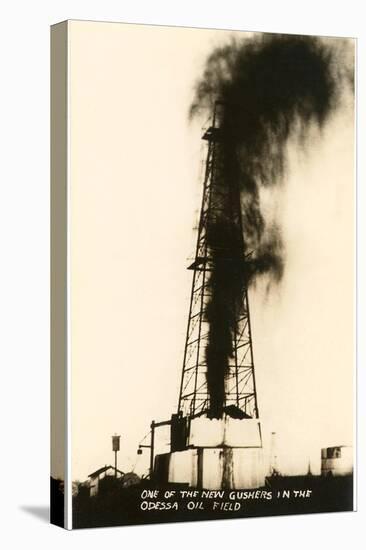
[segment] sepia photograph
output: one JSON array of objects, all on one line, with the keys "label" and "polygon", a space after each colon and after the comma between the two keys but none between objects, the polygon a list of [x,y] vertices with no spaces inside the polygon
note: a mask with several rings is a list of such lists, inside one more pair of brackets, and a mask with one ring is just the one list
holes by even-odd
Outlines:
[{"label": "sepia photograph", "polygon": [[[69,20],[54,26],[51,32],[54,119],[53,166],[68,157],[62,181],[59,170],[52,181],[54,258],[53,281],[53,365],[65,365],[66,390],[61,402],[55,399],[52,421],[51,521],[74,528],[345,511],[354,511],[355,243],[355,118],[354,101],[355,39],[349,38]],[[67,308],[57,298],[67,285]],[[54,369],[54,391],[59,393],[59,370]],[[66,317],[66,333],[59,330]]]}]

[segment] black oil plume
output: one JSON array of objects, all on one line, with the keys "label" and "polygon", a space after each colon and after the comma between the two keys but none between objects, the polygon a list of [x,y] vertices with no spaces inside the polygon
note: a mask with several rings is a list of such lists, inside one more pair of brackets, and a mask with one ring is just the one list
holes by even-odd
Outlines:
[{"label": "black oil plume", "polygon": [[267,220],[261,207],[260,194],[261,188],[281,185],[286,171],[286,146],[293,137],[300,146],[305,147],[310,128],[318,127],[320,131],[341,103],[343,91],[353,83],[352,64],[345,62],[350,42],[340,39],[324,39],[313,37],[265,34],[242,42],[232,41],[229,45],[216,49],[208,58],[203,76],[198,83],[190,112],[191,118],[199,113],[212,114],[218,99],[220,140],[217,146],[215,179],[212,185],[212,211],[207,223],[207,240],[212,258],[212,268],[209,281],[211,297],[206,308],[206,319],[209,325],[208,343],[206,347],[207,381],[210,398],[210,417],[222,417],[225,395],[225,377],[230,359],[233,355],[233,344],[237,321],[247,287],[261,275],[266,275],[270,283],[277,283],[282,279],[285,263],[285,253],[279,223]]}]

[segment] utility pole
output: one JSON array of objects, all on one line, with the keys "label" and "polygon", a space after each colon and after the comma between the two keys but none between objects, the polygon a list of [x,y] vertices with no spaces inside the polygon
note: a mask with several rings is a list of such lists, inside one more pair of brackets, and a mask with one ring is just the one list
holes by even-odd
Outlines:
[{"label": "utility pole", "polygon": [[115,472],[115,478],[117,478],[117,453],[120,449],[120,435],[114,434],[112,437],[112,448],[115,455],[115,468],[114,466]]},{"label": "utility pole", "polygon": [[276,436],[277,436],[276,432],[271,432],[271,445],[270,466],[270,476],[278,476],[279,474],[278,466],[277,461],[277,445]]},{"label": "utility pole", "polygon": [[151,423],[151,441],[150,446],[151,444],[150,461],[150,480],[154,479],[153,478],[154,462],[154,453],[155,433],[155,422],[154,419]]}]

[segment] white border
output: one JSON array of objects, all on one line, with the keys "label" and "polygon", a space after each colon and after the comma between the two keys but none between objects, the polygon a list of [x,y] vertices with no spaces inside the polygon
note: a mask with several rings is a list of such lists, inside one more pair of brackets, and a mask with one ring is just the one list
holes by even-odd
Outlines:
[{"label": "white border", "polygon": [[358,235],[357,230],[359,215],[358,190],[358,39],[355,39],[354,58],[354,153],[354,237],[353,241],[354,253],[354,270],[355,268],[353,296],[354,304],[354,325],[353,330],[354,334],[353,339],[354,339],[353,382],[353,462],[354,466],[353,471],[353,510],[357,512],[358,496],[358,403],[358,311],[357,303],[358,289]]}]

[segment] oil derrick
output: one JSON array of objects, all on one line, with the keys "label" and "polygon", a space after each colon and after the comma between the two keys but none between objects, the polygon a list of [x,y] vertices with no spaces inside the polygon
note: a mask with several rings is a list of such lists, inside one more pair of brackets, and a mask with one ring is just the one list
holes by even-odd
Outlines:
[{"label": "oil derrick", "polygon": [[235,418],[258,418],[258,412],[247,283],[248,279],[247,259],[251,252],[246,250],[243,234],[240,189],[234,173],[228,178],[227,165],[233,152],[226,133],[224,140],[221,123],[225,106],[218,102],[215,107],[212,123],[201,138],[207,141],[208,146],[203,187],[202,203],[199,222],[195,259],[188,269],[193,270],[193,278],[178,408],[178,414],[191,419],[204,414],[210,418],[220,418],[225,414]]},{"label": "oil derrick", "polygon": [[[246,249],[243,230],[241,196],[235,142],[224,122],[225,104],[216,103],[212,123],[203,136],[208,146],[195,258],[189,268],[193,273],[193,277],[180,390],[177,413],[172,415],[171,419],[158,425],[170,424],[171,436],[170,452],[152,458],[154,480],[164,483],[184,483],[190,487],[214,489],[258,488],[264,486],[263,453],[261,431],[257,402],[248,296],[251,262],[251,251]],[[154,439],[152,430],[152,449]]]}]

